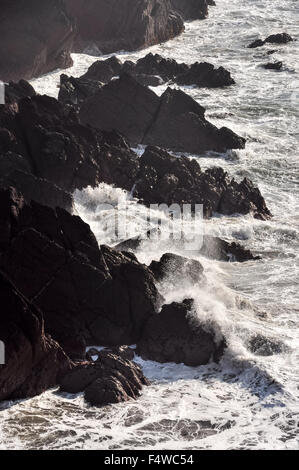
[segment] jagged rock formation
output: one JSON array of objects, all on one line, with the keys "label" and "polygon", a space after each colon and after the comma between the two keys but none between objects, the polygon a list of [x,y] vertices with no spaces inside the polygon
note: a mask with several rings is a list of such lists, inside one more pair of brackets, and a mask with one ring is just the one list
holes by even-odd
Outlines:
[{"label": "jagged rock formation", "polygon": [[149,381],[144,376],[141,370],[135,363],[108,350],[104,350],[98,354],[98,358],[96,362],[83,364],[78,366],[64,376],[61,382],[61,390],[70,393],[78,393],[84,391],[85,398],[91,405],[104,406],[110,404],[122,402],[138,398],[144,385],[149,385]]},{"label": "jagged rock formation", "polygon": [[[223,151],[236,148],[244,148],[245,140],[226,127],[219,129],[205,119],[205,109],[188,95],[179,90],[167,89],[160,98],[151,90],[141,85],[128,74],[123,74],[118,80],[114,80],[102,88],[93,96],[84,101],[80,110],[80,118],[82,122],[103,130],[109,130],[114,129],[120,132],[128,139],[131,144],[147,144],[156,145],[178,151],[183,151],[193,153],[200,153],[208,150]],[[101,112],[105,108],[105,113]]]},{"label": "jagged rock formation", "polygon": [[1,0],[0,21],[1,39],[0,48],[0,80],[4,81],[24,79],[30,79],[59,68],[65,68],[72,65],[71,53],[74,37],[74,31],[73,22],[67,13],[63,0],[49,0],[45,1],[35,0]]},{"label": "jagged rock formation", "polygon": [[170,39],[181,33],[184,29],[184,23],[182,18],[172,7],[170,0],[116,0],[109,2],[105,0],[89,0],[87,5],[85,0],[65,0],[70,15],[76,20],[78,33],[76,38],[75,47],[75,52],[83,52],[108,53],[120,50],[135,50],[165,41]]},{"label": "jagged rock formation", "polygon": [[[45,96],[33,96],[16,101],[24,92],[25,86],[18,86],[11,84],[7,89],[7,94],[13,103],[0,106],[0,186],[12,185],[20,189],[28,201],[32,199],[55,208],[57,206],[72,211],[72,197],[70,193],[77,189],[81,189],[89,185],[94,186],[102,181],[120,186],[128,190],[132,188],[131,179],[136,176],[135,163],[138,158],[122,138],[114,133],[100,132],[81,125],[72,109],[66,109],[55,99]],[[128,186],[128,178],[126,174],[130,174],[130,185]]]},{"label": "jagged rock formation", "polygon": [[[167,202],[204,204],[205,215],[210,216],[215,211],[226,214],[252,212],[258,217],[264,218],[271,215],[260,193],[248,179],[239,184],[229,179],[227,174],[220,169],[201,172],[199,165],[194,161],[189,162],[186,158],[178,159],[159,149],[151,147],[147,149],[141,159],[130,148],[122,136],[114,131],[96,129],[81,124],[72,107],[64,106],[52,97],[34,95],[16,102],[18,96],[24,92],[25,86],[18,87],[11,85],[8,90],[13,99],[11,104],[0,106],[0,186],[6,187],[10,185],[17,187],[30,203],[31,199],[54,208],[58,206],[72,211],[72,197],[70,193],[75,190],[105,182],[130,191],[135,184],[135,194],[147,204]],[[171,143],[175,133],[167,124],[167,115],[172,116],[178,114],[183,119],[196,118],[198,124],[196,132],[202,129],[202,139],[197,140],[199,147],[242,145],[244,140],[225,128],[219,130],[204,120],[204,109],[184,93],[169,90],[163,96],[159,113],[151,131],[147,133],[147,139],[159,140],[165,137],[168,128]],[[124,79],[135,86],[130,90],[133,94],[136,87],[140,92],[140,97],[129,96],[127,101],[136,103],[132,119],[124,113],[119,117],[124,119],[123,123],[136,140],[143,139],[142,133],[145,125],[150,125],[150,119],[159,103],[159,97],[149,90],[136,83],[130,76]],[[141,127],[137,128],[129,126],[137,120]],[[165,136],[159,126],[164,121]],[[148,105],[148,114],[143,110]],[[105,115],[109,117],[108,107]]]},{"label": "jagged rock formation", "polygon": [[[0,366],[0,400],[8,400],[35,396],[56,385],[64,373],[71,369],[72,363],[57,343],[44,333],[44,324],[42,315],[39,309],[22,295],[1,270],[0,272],[0,300],[1,304],[0,323],[0,340],[5,344],[5,364]],[[3,215],[3,203],[1,199],[1,219]]]},{"label": "jagged rock formation", "polygon": [[7,274],[18,289],[43,312],[46,331],[74,358],[84,357],[86,344],[100,344],[109,346],[135,343],[139,338],[144,324],[148,317],[155,314],[156,308],[161,304],[162,300],[156,289],[151,271],[144,265],[140,264],[134,256],[124,254],[103,246],[99,248],[96,240],[89,227],[78,217],[58,208],[54,210],[36,203],[26,204],[21,196],[14,189],[0,190],[0,268]]},{"label": "jagged rock formation", "polygon": [[162,55],[149,53],[144,57],[139,59],[136,63],[129,61],[122,62],[114,56],[108,59],[94,62],[85,74],[81,78],[97,80],[103,83],[107,83],[114,77],[118,76],[122,72],[130,74],[138,81],[138,78],[147,76],[149,80],[159,76],[163,82],[172,81],[182,85],[196,85],[200,87],[210,87],[210,88],[227,86],[235,83],[229,72],[222,67],[216,69],[212,64],[206,63],[196,63],[189,65],[183,63],[179,63],[172,59],[163,58]]},{"label": "jagged rock formation", "polygon": [[202,325],[196,314],[192,313],[193,309],[193,300],[187,299],[183,302],[164,305],[160,313],[154,317],[150,318],[143,331],[142,337],[137,346],[137,351],[143,358],[160,362],[168,362],[183,363],[190,366],[196,366],[206,364],[211,360],[218,361],[222,355],[226,344],[224,339],[220,332],[214,332],[212,325],[209,330],[207,325]]},{"label": "jagged rock formation", "polygon": [[215,212],[230,215],[235,213],[246,214],[252,212],[256,218],[268,219],[271,215],[259,190],[246,178],[239,184],[234,179],[230,179],[227,173],[221,168],[211,168],[203,172],[196,160],[191,160],[186,157],[177,158],[158,148],[149,146],[140,159],[140,170],[134,192],[146,205],[167,203],[168,207],[172,204],[181,204],[203,204],[204,215],[208,217]]}]

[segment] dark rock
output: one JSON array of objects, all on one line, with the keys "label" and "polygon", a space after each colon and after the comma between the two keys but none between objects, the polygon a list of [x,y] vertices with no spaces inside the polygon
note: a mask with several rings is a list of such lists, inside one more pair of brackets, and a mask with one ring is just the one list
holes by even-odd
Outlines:
[{"label": "dark rock", "polygon": [[137,351],[143,358],[152,360],[163,363],[168,362],[183,363],[189,366],[196,366],[206,364],[211,360],[218,361],[222,355],[226,344],[222,335],[218,332],[218,337],[211,327],[207,325],[202,325],[193,310],[193,301],[189,299],[181,303],[173,303],[169,305],[164,305],[160,314],[150,318],[145,327],[141,339],[138,343],[137,347]]},{"label": "dark rock", "polygon": [[279,354],[287,350],[284,344],[276,339],[264,337],[263,335],[257,334],[251,337],[249,341],[248,347],[251,352],[259,356],[270,356],[275,354]]},{"label": "dark rock", "polygon": [[249,44],[248,48],[255,48],[263,46],[265,43],[265,41],[261,39],[257,39],[255,40],[251,43]]},{"label": "dark rock", "polygon": [[101,88],[102,84],[97,81],[81,78],[70,77],[64,74],[62,74],[60,78],[60,87],[58,99],[61,103],[66,104],[70,104],[76,106],[81,104],[87,97],[92,96]]},{"label": "dark rock", "polygon": [[239,243],[233,242],[230,243],[224,240],[217,237],[205,236],[203,239],[203,244],[199,252],[202,255],[208,258],[213,259],[220,261],[239,262],[244,262],[253,260],[257,260],[261,259],[260,256],[254,256],[251,251],[247,249]]},{"label": "dark rock", "polygon": [[31,198],[53,207],[60,206],[70,210],[72,198],[70,194],[76,189],[81,189],[89,185],[95,186],[102,181],[130,190],[133,186],[138,169],[138,158],[121,136],[114,132],[103,132],[81,125],[76,114],[69,108],[65,107],[56,100],[46,96],[33,96],[21,100],[17,103],[0,106],[0,142],[1,168],[6,170],[1,175],[4,185],[15,185],[23,191],[26,198]]},{"label": "dark rock", "polygon": [[277,44],[285,44],[289,42],[293,41],[293,39],[289,34],[285,33],[279,33],[277,34],[273,34],[267,37],[265,40],[266,43]]},{"label": "dark rock", "polygon": [[273,70],[281,70],[281,69],[283,65],[284,64],[280,61],[276,61],[278,62],[272,62],[271,64],[271,62],[264,65],[262,66],[266,69]]},{"label": "dark rock", "polygon": [[204,269],[200,262],[193,259],[185,258],[181,256],[171,253],[165,253],[158,262],[154,261],[149,265],[149,269],[153,272],[156,280],[160,282],[166,278],[168,279],[174,277],[176,285],[178,282],[178,280],[190,280],[191,282],[196,284],[201,282],[203,279],[203,273]]},{"label": "dark rock", "polygon": [[168,205],[175,204],[191,204],[194,208],[196,204],[203,204],[203,210],[204,216],[209,217],[215,212],[231,215],[237,213],[243,214],[252,213],[258,218],[268,219],[271,215],[259,190],[246,178],[240,183],[230,179],[225,171],[220,168],[212,168],[202,172],[196,160],[191,160],[186,157],[177,158],[156,147],[147,147],[140,160],[140,170],[135,188],[135,195],[141,199],[146,205],[164,203]]},{"label": "dark rock", "polygon": [[115,55],[105,60],[100,60],[96,61],[90,66],[88,70],[81,78],[87,79],[96,80],[102,83],[107,83],[114,77],[120,74],[123,65],[119,59]]},{"label": "dark rock", "polygon": [[175,82],[180,85],[195,85],[199,87],[203,87],[214,88],[227,86],[235,84],[235,82],[232,78],[230,73],[225,68],[221,67],[217,69],[211,64],[203,62],[205,63],[198,63],[192,64],[190,68],[185,72],[176,76],[175,78]]},{"label": "dark rock", "polygon": [[17,83],[13,83],[15,82],[10,81],[8,85],[5,85],[5,103],[10,104],[16,102],[17,102],[21,99],[28,97],[31,97],[36,95],[36,93],[34,89],[28,82],[24,80],[21,80]]},{"label": "dark rock", "polygon": [[[153,144],[179,151],[186,151],[192,153],[198,153],[208,150],[223,151],[233,148],[244,148],[245,140],[226,128],[219,129],[204,118],[205,109],[189,96],[181,91],[168,88],[160,98],[152,91],[136,82],[131,76],[124,74],[119,79],[112,81],[101,89],[96,95],[87,99],[83,104],[80,111],[80,119],[85,124],[89,124],[99,129],[109,130],[114,129],[121,133],[133,144]],[[101,112],[105,108],[105,113]]]},{"label": "dark rock", "polygon": [[134,363],[119,356],[112,352],[106,351],[101,351],[96,362],[79,365],[64,377],[61,382],[61,391],[72,393],[77,393],[85,391],[85,399],[92,405],[100,406],[127,401],[130,399],[135,399],[139,396],[143,386],[149,383],[138,366]]},{"label": "dark rock", "polygon": [[158,54],[149,53],[145,56],[139,59],[136,63],[130,62],[125,62],[123,66],[123,71],[128,73],[132,75],[137,74],[160,76],[163,80],[165,82],[172,80],[177,76],[189,70],[189,68],[187,64],[177,62],[173,59],[165,58]]},{"label": "dark rock", "polygon": [[3,81],[27,79],[41,75],[59,68],[64,68],[73,64],[70,54],[72,47],[74,36],[73,22],[67,14],[64,3],[60,0],[50,0],[43,2],[36,0],[28,0],[20,2],[19,0],[2,0],[1,7],[0,27],[1,33],[0,56],[0,79]]},{"label": "dark rock", "polygon": [[105,348],[104,352],[109,352],[117,356],[118,356],[124,360],[128,361],[132,361],[133,360],[135,356],[135,352],[131,347],[127,346],[118,346],[120,347],[109,348]]},{"label": "dark rock", "polygon": [[43,311],[46,330],[73,358],[85,357],[86,344],[97,344],[112,346],[135,344],[139,338],[145,322],[155,311],[162,301],[154,284],[154,277],[149,269],[131,257],[103,246],[99,248],[97,242],[88,225],[76,216],[72,216],[61,208],[54,210],[36,203],[26,204],[21,196],[14,190],[0,190],[0,268],[7,273],[20,291]]},{"label": "dark rock", "polygon": [[293,39],[289,34],[285,33],[280,33],[276,34],[273,34],[269,36],[264,40],[260,39],[258,39],[252,42],[248,47],[251,48],[255,48],[260,47],[266,44],[266,43],[275,44],[285,44],[289,42],[293,41]]},{"label": "dark rock", "polygon": [[190,66],[184,63],[179,63],[172,59],[168,59],[164,58],[158,54],[149,53],[135,63],[131,61],[127,61],[122,64],[119,60],[114,57],[104,60],[95,62],[81,79],[96,80],[102,83],[107,83],[114,77],[118,76],[122,73],[126,73],[131,76],[142,85],[147,86],[158,86],[171,80],[181,85],[195,85],[199,87],[206,87],[213,88],[231,85],[235,83],[228,71],[222,67],[217,69],[212,64],[206,63],[195,63]]},{"label": "dark rock", "polygon": [[72,363],[58,344],[45,334],[42,314],[39,309],[35,306],[20,293],[1,270],[0,275],[0,300],[1,304],[0,325],[0,340],[5,344],[5,365],[0,365],[0,400],[8,400],[33,397],[56,385],[64,373],[71,369]]},{"label": "dark rock", "polygon": [[181,33],[184,29],[183,21],[181,17],[172,7],[170,0],[159,1],[155,0],[138,0],[138,5],[135,0],[117,0],[113,2],[108,2],[105,0],[90,0],[87,9],[85,0],[64,0],[72,17],[76,19],[78,31],[75,47],[75,52],[80,52],[89,51],[90,47],[98,51],[98,55],[101,53],[108,53],[120,50],[134,50],[139,49],[165,41],[174,37]]}]

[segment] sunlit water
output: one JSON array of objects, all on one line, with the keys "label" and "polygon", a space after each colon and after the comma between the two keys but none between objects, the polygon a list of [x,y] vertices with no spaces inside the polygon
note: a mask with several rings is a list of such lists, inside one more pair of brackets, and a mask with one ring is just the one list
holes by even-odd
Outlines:
[{"label": "sunlit water", "polygon": [[[264,258],[260,261],[244,263],[220,263],[199,258],[206,270],[207,282],[204,287],[193,287],[180,279],[179,288],[173,289],[174,279],[169,279],[158,287],[169,302],[191,296],[195,298],[198,316],[205,322],[211,322],[223,331],[228,343],[228,349],[220,363],[194,368],[172,364],[159,364],[137,358],[153,385],[145,388],[140,400],[96,410],[86,405],[81,395],[76,397],[62,396],[53,390],[33,399],[21,402],[12,407],[8,404],[3,405],[0,426],[0,448],[107,449],[147,448],[156,449],[298,449],[298,355],[299,271],[298,265],[299,232],[298,97],[298,41],[282,46],[268,45],[259,49],[245,48],[254,38],[284,31],[298,38],[299,9],[297,0],[250,0],[250,7],[247,0],[218,0],[217,7],[210,8],[210,17],[205,21],[190,23],[181,37],[148,50],[185,62],[206,61],[225,66],[232,74],[238,84],[223,90],[196,89],[188,87],[186,91],[207,108],[207,117],[217,125],[226,125],[249,140],[245,149],[221,155],[194,156],[204,168],[214,165],[222,166],[238,179],[248,176],[259,186],[274,217],[268,222],[257,221],[249,217],[215,217],[205,223],[205,231],[232,240],[239,240]],[[103,202],[119,203],[127,208],[132,232],[141,233],[145,228],[145,209],[121,190],[103,185],[94,190],[88,189],[75,195],[77,213],[90,224],[100,243],[115,244],[109,225],[110,213],[95,210]],[[280,344],[282,352],[271,356],[258,356],[248,350],[248,341],[257,333]],[[31,82],[39,92],[57,96],[60,71]],[[84,55],[74,55],[74,66],[65,73],[80,77],[96,58]],[[138,251],[140,261],[148,263],[153,259],[158,259],[165,249],[145,242]],[[272,60],[282,60],[285,68],[280,72],[264,70],[260,65]],[[132,54],[120,54],[121,59],[135,59],[147,53],[143,51]],[[269,49],[278,49],[274,56],[265,54]],[[165,87],[156,90],[160,94]]]}]

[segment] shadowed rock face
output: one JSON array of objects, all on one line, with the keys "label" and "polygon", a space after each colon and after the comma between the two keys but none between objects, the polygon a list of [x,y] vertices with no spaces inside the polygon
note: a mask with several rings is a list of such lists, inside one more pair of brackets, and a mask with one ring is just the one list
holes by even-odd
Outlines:
[{"label": "shadowed rock face", "polygon": [[133,362],[117,355],[107,350],[99,352],[98,358],[96,362],[83,364],[78,366],[65,376],[61,382],[61,391],[73,393],[85,392],[85,399],[92,405],[99,406],[105,406],[109,404],[118,403],[138,398],[144,385],[149,385],[148,381],[144,376],[140,368]]},{"label": "shadowed rock face", "polygon": [[104,246],[99,248],[97,242],[88,225],[78,218],[61,209],[54,210],[36,203],[26,204],[21,196],[14,189],[0,190],[0,267],[23,294],[43,311],[46,331],[74,358],[84,357],[86,344],[100,344],[110,346],[126,344],[135,344],[139,338],[144,324],[148,317],[155,314],[156,308],[162,300],[157,291],[151,271],[134,257],[123,254]]},{"label": "shadowed rock face", "polygon": [[14,186],[21,190],[28,201],[32,199],[55,208],[57,206],[72,211],[72,197],[70,193],[77,189],[81,189],[89,185],[94,186],[103,181],[131,190],[138,167],[138,157],[129,147],[122,137],[113,132],[103,132],[89,128],[80,124],[76,115],[72,108],[65,108],[55,99],[45,96],[36,96],[29,83],[20,83],[11,85],[6,89],[10,104],[0,105],[0,186]]},{"label": "shadowed rock face", "polygon": [[164,305],[160,313],[154,317],[150,318],[143,331],[142,337],[137,346],[137,351],[143,358],[160,362],[168,362],[183,363],[190,366],[195,366],[207,364],[211,359],[217,361],[221,356],[226,345],[224,338],[220,335],[217,341],[215,332],[203,328],[196,316],[192,316],[193,304],[192,300],[188,299],[181,303],[173,303],[168,305]]},{"label": "shadowed rock face", "polygon": [[237,135],[231,130],[224,127],[220,129],[208,122],[205,118],[205,109],[188,95],[181,91],[168,88],[160,98],[154,92],[140,84],[127,74],[123,74],[120,79],[112,81],[93,96],[86,100],[83,104],[80,111],[80,118],[83,123],[91,125],[99,129],[109,130],[114,129],[120,132],[128,139],[131,144],[147,144],[156,145],[178,151],[183,151],[193,153],[199,153],[207,150],[224,151],[228,149],[244,148],[246,140]]},{"label": "shadowed rock face", "polygon": [[75,45],[75,52],[97,52],[108,53],[120,50],[135,50],[165,41],[172,38],[181,33],[184,29],[184,25],[182,17],[172,7],[170,0],[116,0],[112,1],[100,0],[88,0],[88,4],[85,0],[65,0],[69,13],[76,20],[78,32]]},{"label": "shadowed rock face", "polygon": [[206,18],[208,14],[208,9],[209,1],[205,0],[171,0],[171,7],[181,15],[183,19],[188,20],[193,20]]},{"label": "shadowed rock face", "polygon": [[73,64],[70,55],[74,37],[73,23],[67,12],[62,0],[49,0],[45,1],[35,0],[2,0],[0,12],[0,29],[1,33],[0,52],[0,80],[4,81],[24,79],[29,79],[59,68],[64,68]]},{"label": "shadowed rock face", "polygon": [[56,385],[61,375],[71,369],[72,364],[59,345],[44,333],[44,324],[41,312],[19,292],[2,271],[0,271],[0,300],[1,304],[0,323],[0,339],[5,345],[5,365],[0,365],[0,400],[7,400],[32,397]]}]

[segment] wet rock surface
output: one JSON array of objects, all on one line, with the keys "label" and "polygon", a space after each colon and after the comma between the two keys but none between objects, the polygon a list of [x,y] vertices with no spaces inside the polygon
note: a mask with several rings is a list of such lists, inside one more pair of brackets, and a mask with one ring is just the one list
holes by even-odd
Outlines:
[{"label": "wet rock surface", "polygon": [[74,369],[64,376],[60,384],[60,390],[64,392],[73,393],[83,392],[87,402],[95,406],[105,406],[111,404],[118,403],[138,398],[144,385],[149,385],[149,381],[144,376],[140,368],[133,362],[129,359],[120,356],[115,352],[104,350],[99,353],[97,361],[93,363],[78,364]]},{"label": "wet rock surface", "polygon": [[149,266],[149,268],[153,273],[157,281],[160,282],[172,276],[174,277],[177,283],[179,279],[183,279],[195,284],[202,282],[204,277],[203,274],[204,269],[200,262],[192,259],[187,258],[171,253],[165,253],[159,261],[153,261]]},{"label": "wet rock surface", "polygon": [[142,337],[137,346],[137,352],[144,358],[164,363],[168,362],[183,363],[189,366],[195,366],[207,364],[211,359],[217,361],[222,356],[225,346],[225,341],[220,332],[217,339],[212,326],[210,328],[206,325],[202,325],[197,317],[193,312],[193,300],[187,299],[183,302],[164,305],[160,313],[154,317],[150,318],[143,331]]}]

